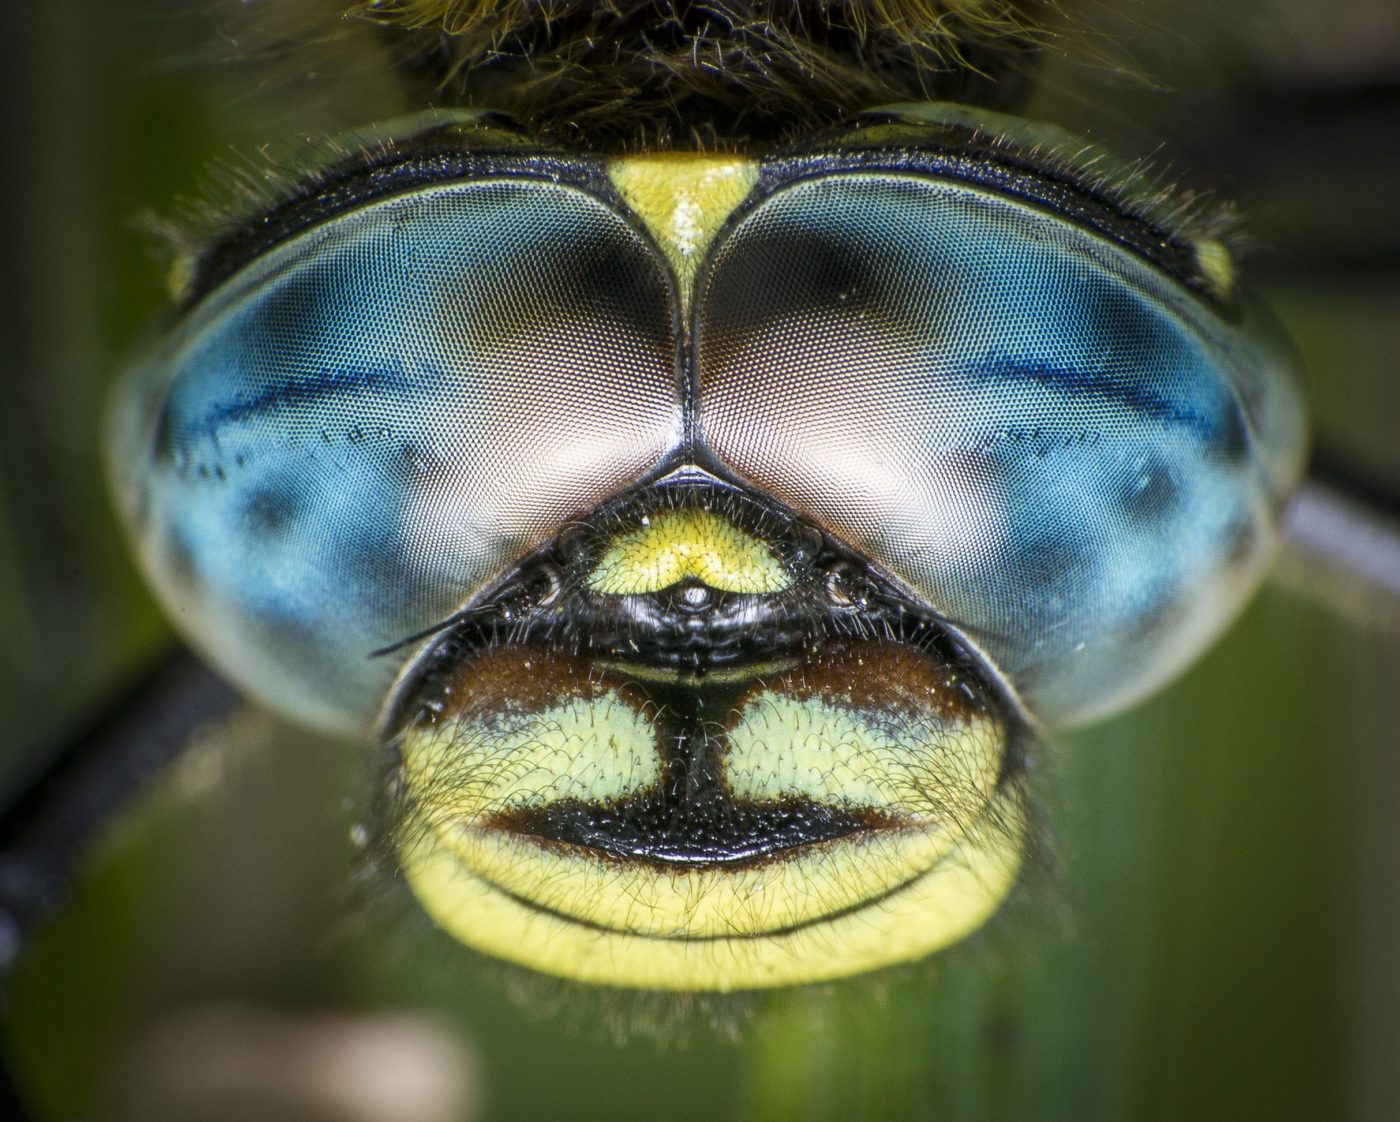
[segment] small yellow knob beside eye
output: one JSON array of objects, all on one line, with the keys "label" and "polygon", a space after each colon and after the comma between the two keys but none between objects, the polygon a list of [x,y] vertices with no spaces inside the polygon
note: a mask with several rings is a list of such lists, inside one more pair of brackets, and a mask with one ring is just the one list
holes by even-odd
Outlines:
[{"label": "small yellow knob beside eye", "polygon": [[1213,238],[1201,238],[1193,244],[1196,266],[1209,285],[1212,294],[1219,300],[1226,301],[1233,295],[1236,282],[1236,264],[1233,256],[1224,242]]}]

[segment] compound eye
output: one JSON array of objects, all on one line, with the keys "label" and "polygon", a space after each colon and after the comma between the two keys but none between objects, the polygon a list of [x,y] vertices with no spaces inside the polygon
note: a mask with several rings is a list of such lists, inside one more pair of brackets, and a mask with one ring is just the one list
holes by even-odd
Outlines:
[{"label": "compound eye", "polygon": [[743,479],[828,529],[915,593],[982,650],[1038,718],[1053,725],[1107,713],[1156,688],[1222,628],[1259,578],[1279,509],[1296,476],[1303,441],[1301,415],[1281,350],[1136,253],[1052,210],[961,182],[898,172],[854,172],[798,181],[757,204],[718,248],[697,303],[699,425],[713,453]]},{"label": "compound eye", "polygon": [[245,688],[310,723],[353,733],[369,729],[399,665],[371,654],[447,617],[518,557],[655,464],[680,438],[669,283],[650,248],[622,218],[579,189],[540,180],[504,178],[431,185],[338,215],[255,258],[200,301],[168,339],[144,358],[119,403],[113,451],[119,491],[156,590],[193,641]]}]

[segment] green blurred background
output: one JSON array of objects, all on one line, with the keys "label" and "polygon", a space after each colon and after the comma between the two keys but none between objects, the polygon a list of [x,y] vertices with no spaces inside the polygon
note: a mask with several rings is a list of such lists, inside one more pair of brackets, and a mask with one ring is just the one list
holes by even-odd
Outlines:
[{"label": "green blurred background", "polygon": [[[1400,654],[1394,612],[1343,613],[1294,584],[1267,589],[1234,632],[1180,683],[1130,715],[1052,743],[1035,763],[1045,800],[1046,857],[989,929],[924,965],[861,981],[696,1010],[602,998],[527,980],[444,945],[392,887],[366,886],[358,830],[379,765],[364,748],[320,742],[252,711],[203,734],[198,748],[103,841],[74,904],[27,953],[14,980],[5,1029],[16,1066],[55,1118],[412,1120],[430,1092],[407,1089],[380,1112],[341,1113],[290,1090],[355,1028],[372,1042],[337,1079],[388,1082],[419,1065],[446,1083],[441,1118],[1384,1119],[1400,1117]],[[0,213],[0,632],[0,766],[11,770],[51,749],[96,714],[169,639],[129,562],[106,499],[98,450],[103,398],[122,349],[163,304],[162,264],[144,215],[169,213],[225,173],[289,160],[297,138],[324,136],[398,111],[375,37],[343,24],[308,51],[287,5],[54,0],[0,13],[0,114],[6,127]],[[1254,273],[1303,350],[1318,436],[1400,494],[1400,8],[1390,0],[1235,4],[1167,1],[1094,6],[1051,56],[1032,115],[1056,121],[1241,203],[1255,247]],[[237,1053],[254,1075],[188,1087]]]}]

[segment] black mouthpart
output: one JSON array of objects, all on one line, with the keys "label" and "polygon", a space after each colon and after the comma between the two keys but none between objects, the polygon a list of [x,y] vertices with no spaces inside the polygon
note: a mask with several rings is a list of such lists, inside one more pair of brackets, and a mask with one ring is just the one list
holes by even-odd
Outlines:
[{"label": "black mouthpart", "polygon": [[846,809],[798,799],[772,803],[742,803],[720,796],[683,803],[652,791],[612,804],[599,805],[566,799],[541,808],[519,809],[495,816],[482,825],[545,842],[574,847],[607,858],[633,863],[639,861],[661,867],[751,867],[794,856],[794,851],[874,831],[898,828],[899,822],[874,810]]}]

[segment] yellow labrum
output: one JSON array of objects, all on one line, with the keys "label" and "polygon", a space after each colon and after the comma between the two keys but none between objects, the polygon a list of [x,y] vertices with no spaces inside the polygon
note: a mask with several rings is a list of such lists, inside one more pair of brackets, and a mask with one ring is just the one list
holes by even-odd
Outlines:
[{"label": "yellow labrum", "polygon": [[[1010,790],[996,809],[999,822],[979,825],[936,865],[902,882],[881,884],[882,862],[861,845],[836,846],[829,858],[833,875],[843,866],[859,877],[869,894],[863,906],[830,912],[793,928],[758,927],[764,914],[715,874],[696,894],[723,893],[715,907],[729,906],[733,919],[723,934],[660,935],[634,932],[626,923],[651,907],[646,897],[633,898],[634,878],[592,859],[582,858],[566,869],[541,862],[537,876],[566,878],[577,899],[597,891],[613,902],[615,926],[599,927],[510,892],[467,866],[438,834],[427,834],[405,856],[405,870],[416,897],[437,924],[464,944],[503,959],[582,982],[640,989],[724,992],[819,982],[919,959],[962,938],[986,922],[1012,888],[1019,866],[1026,811]],[[658,883],[693,873],[653,873]]]},{"label": "yellow labrum", "polygon": [[784,591],[792,579],[768,545],[717,514],[701,509],[663,510],[612,542],[588,578],[591,590],[604,595],[633,595],[660,591],[690,578],[717,590],[760,595]]},{"label": "yellow labrum", "polygon": [[[637,682],[569,655],[500,648],[482,654],[460,680],[486,684],[461,712],[408,730],[401,745],[406,810],[399,837],[402,864],[414,892],[436,923],[466,945],[525,966],[585,982],[652,989],[730,991],[831,979],[925,956],[979,927],[1009,892],[1018,871],[1027,823],[1021,790],[1002,776],[1007,733],[1000,719],[957,695],[956,680],[926,664],[922,651],[873,640],[788,672],[759,677],[733,690],[700,734],[677,736],[669,709]],[[874,676],[853,685],[853,671]]]}]

